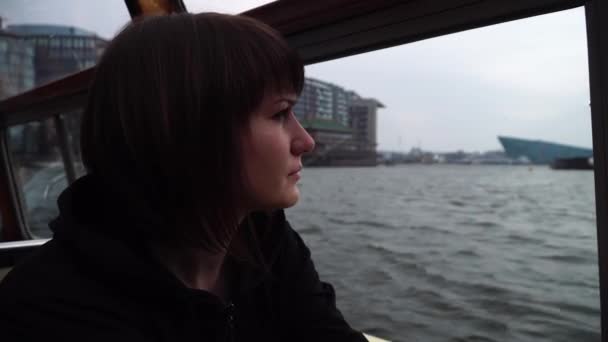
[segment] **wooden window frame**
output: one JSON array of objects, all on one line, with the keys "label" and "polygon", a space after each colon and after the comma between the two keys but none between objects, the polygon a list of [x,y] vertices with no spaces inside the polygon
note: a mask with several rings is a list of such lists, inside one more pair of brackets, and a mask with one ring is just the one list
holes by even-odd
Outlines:
[{"label": "wooden window frame", "polygon": [[[602,340],[608,340],[608,263],[604,261],[608,256],[608,37],[608,2],[599,0],[583,1],[577,0],[360,0],[326,0],[321,2],[295,1],[277,1],[243,13],[266,22],[280,31],[294,48],[299,51],[306,64],[310,64],[362,53],[471,29],[578,7],[585,6],[590,82],[597,226],[598,259],[600,279],[601,327]],[[5,132],[9,126],[56,116],[83,107],[88,87],[94,73],[94,67],[0,102],[0,132]],[[22,209],[16,196],[9,155],[3,151],[7,151],[5,134],[1,134],[2,150],[0,154],[0,206],[4,240],[17,240],[29,238],[23,226]]]}]

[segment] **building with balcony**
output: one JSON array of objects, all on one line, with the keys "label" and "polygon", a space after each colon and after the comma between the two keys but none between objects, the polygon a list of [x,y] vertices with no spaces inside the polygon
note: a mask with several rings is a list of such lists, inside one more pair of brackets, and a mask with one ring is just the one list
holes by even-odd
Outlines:
[{"label": "building with balcony", "polygon": [[349,94],[348,109],[349,127],[351,127],[353,136],[353,141],[358,151],[375,151],[377,144],[377,112],[379,108],[385,108],[385,106],[377,100],[372,98],[363,98],[351,91]]},{"label": "building with balcony", "polygon": [[355,93],[337,85],[307,77],[302,93],[294,108],[295,115],[299,119],[303,126],[315,140],[316,144],[315,151],[303,159],[307,165],[376,165],[377,109],[385,107],[376,99],[363,98]]},{"label": "building with balcony", "polygon": [[319,120],[333,121],[343,126],[347,127],[348,123],[348,104],[347,91],[342,87],[326,82],[310,78],[306,78],[303,90],[298,101],[294,107],[294,111],[299,120]]}]

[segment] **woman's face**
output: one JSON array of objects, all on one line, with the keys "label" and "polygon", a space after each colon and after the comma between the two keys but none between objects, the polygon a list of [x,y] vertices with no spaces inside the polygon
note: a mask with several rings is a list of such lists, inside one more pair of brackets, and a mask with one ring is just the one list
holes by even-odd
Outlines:
[{"label": "woman's face", "polygon": [[246,205],[248,210],[262,210],[291,207],[299,200],[299,190],[296,184],[300,178],[300,171],[302,167],[301,157],[303,153],[312,151],[314,147],[314,140],[299,123],[294,115],[292,108],[297,98],[295,94],[274,94],[265,97],[258,109],[250,117],[248,129],[243,137],[242,144],[243,158],[246,178],[250,191],[247,197],[248,201]]}]

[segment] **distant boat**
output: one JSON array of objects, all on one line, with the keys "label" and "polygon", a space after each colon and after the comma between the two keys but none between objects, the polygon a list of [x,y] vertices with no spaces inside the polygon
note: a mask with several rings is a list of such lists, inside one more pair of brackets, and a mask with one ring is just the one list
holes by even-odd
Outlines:
[{"label": "distant boat", "polygon": [[562,170],[593,170],[593,158],[578,157],[576,158],[559,158],[554,160],[551,164],[551,169]]},{"label": "distant boat", "polygon": [[560,159],[579,158],[583,158],[588,159],[592,157],[593,153],[592,149],[572,146],[557,143],[547,142],[539,140],[531,140],[509,137],[498,136],[498,139],[502,145],[507,156],[517,160],[525,158],[534,164],[543,164],[550,165],[556,160]]}]

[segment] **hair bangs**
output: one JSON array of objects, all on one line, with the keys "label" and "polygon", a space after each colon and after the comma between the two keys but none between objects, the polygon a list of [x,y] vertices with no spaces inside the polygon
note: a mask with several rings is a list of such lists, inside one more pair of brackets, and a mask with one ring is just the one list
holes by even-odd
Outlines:
[{"label": "hair bangs", "polygon": [[280,93],[294,93],[299,96],[303,88],[304,82],[304,67],[298,55],[289,47],[285,45],[285,50],[279,49],[275,45],[275,49],[263,49],[262,52],[264,55],[262,68],[267,76],[264,82],[264,90]]},{"label": "hair bangs", "polygon": [[[303,89],[305,72],[303,64],[297,52],[287,44],[278,32],[269,26],[251,18],[240,16],[239,18],[246,24],[242,26],[247,30],[239,32],[237,38],[230,38],[240,40],[237,53],[241,56],[239,75],[234,77],[243,79],[241,83],[247,90],[247,94],[236,90],[235,93],[245,97],[242,102],[249,104],[248,108],[241,108],[240,113],[252,114],[260,104],[265,96],[272,94],[284,94],[293,93],[299,96]],[[253,84],[255,91],[251,91]]]}]

